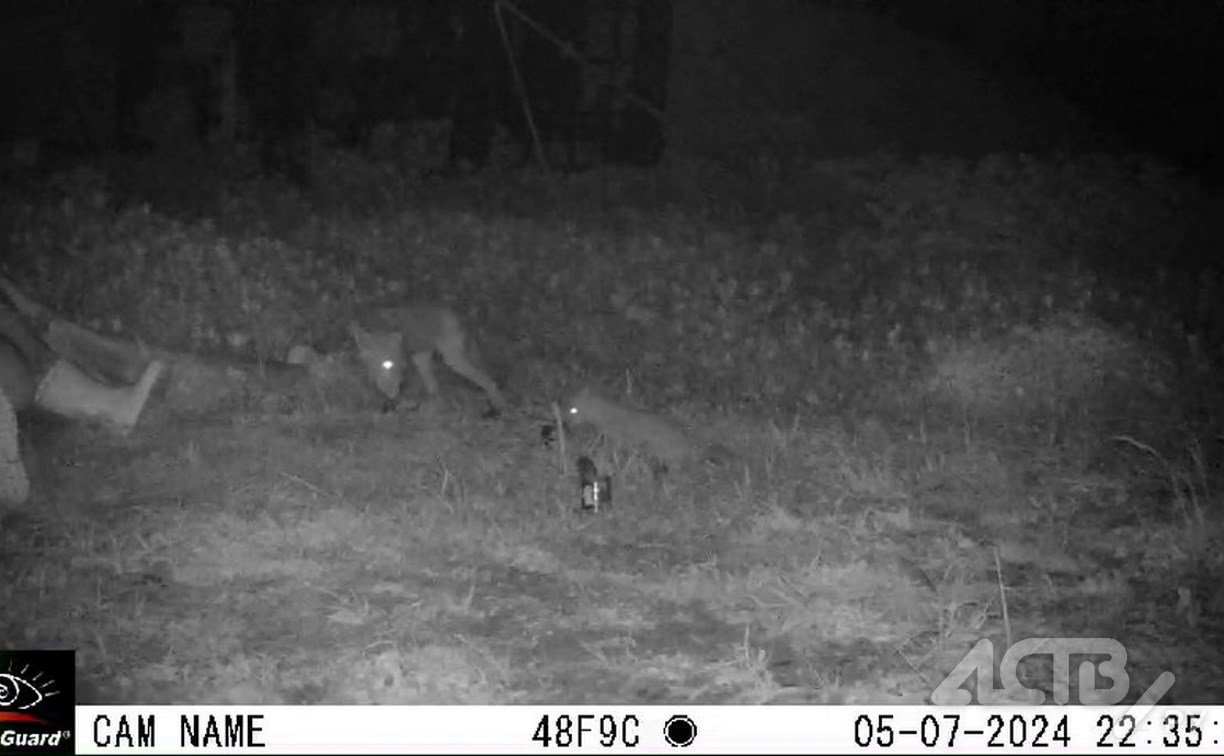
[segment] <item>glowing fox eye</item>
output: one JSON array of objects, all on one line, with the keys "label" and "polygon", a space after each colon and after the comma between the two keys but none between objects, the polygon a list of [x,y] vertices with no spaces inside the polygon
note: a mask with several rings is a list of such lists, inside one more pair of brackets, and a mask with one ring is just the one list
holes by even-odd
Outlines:
[{"label": "glowing fox eye", "polygon": [[[0,673],[0,707],[14,709],[27,709],[42,701],[43,695],[31,683],[20,677],[6,673]],[[22,701],[23,696],[31,700]]]},{"label": "glowing fox eye", "polygon": [[571,407],[569,410],[569,414],[573,415],[577,415],[578,413],[578,408],[576,407]]},{"label": "glowing fox eye", "polygon": [[381,365],[384,370],[391,370],[395,365],[394,361],[388,360],[384,360]]}]

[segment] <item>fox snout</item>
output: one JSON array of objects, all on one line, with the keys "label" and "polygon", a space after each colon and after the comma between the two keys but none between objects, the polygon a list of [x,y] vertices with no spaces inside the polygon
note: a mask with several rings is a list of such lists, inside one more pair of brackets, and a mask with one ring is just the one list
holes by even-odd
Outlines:
[{"label": "fox snout", "polygon": [[403,371],[397,364],[390,360],[385,360],[379,367],[375,377],[375,384],[379,391],[389,400],[396,400],[400,393],[403,381]]}]

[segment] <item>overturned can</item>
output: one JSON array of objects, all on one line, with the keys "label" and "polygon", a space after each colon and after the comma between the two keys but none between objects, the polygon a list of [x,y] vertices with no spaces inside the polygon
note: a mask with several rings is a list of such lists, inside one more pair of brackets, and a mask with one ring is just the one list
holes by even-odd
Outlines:
[{"label": "overturned can", "polygon": [[611,502],[612,493],[610,476],[600,476],[596,466],[587,456],[579,456],[576,462],[580,481],[581,498],[579,510],[589,513],[595,513],[609,506]]}]

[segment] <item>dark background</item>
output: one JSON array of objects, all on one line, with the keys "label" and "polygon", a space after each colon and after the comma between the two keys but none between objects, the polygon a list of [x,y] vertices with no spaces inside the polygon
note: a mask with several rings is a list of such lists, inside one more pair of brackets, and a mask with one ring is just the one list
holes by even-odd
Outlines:
[{"label": "dark background", "polygon": [[[519,0],[503,7],[504,41],[490,0],[258,0],[19,0],[0,3],[0,142],[36,138],[45,156],[79,156],[160,149],[211,149],[241,141],[257,145],[263,168],[293,172],[307,134],[324,133],[338,145],[360,146],[377,123],[409,124],[438,118],[450,122],[448,162],[480,167],[488,162],[495,131],[502,127],[532,160],[530,132],[522,104],[527,101],[541,142],[559,147],[548,158],[552,166],[581,167],[601,163],[655,164],[667,148],[727,156],[747,144],[763,147],[801,144],[807,152],[856,153],[883,146],[923,152],[1105,148],[1161,153],[1205,179],[1219,180],[1224,126],[1224,7],[1218,0],[811,0]],[[937,117],[949,104],[917,91],[948,77],[935,68],[916,84],[912,61],[884,57],[897,33],[923,38],[982,85],[963,94],[965,111],[997,109],[986,93],[1026,91],[1031,98],[1057,98],[1076,114],[1076,126],[1049,117],[1054,107],[1013,102],[994,124],[962,124],[970,142],[945,131]],[[683,124],[711,124],[731,108],[758,120],[768,114],[823,120],[818,137],[809,125],[784,136],[775,119],[730,138],[699,138]],[[829,31],[831,9],[874,19],[842,34]],[[914,118],[929,107],[925,121],[888,132],[883,123]],[[548,39],[523,21],[530,17],[558,39]],[[507,44],[524,82],[516,89]],[[1092,138],[1068,139],[1090,121]],[[881,101],[862,102],[883,90]]]}]

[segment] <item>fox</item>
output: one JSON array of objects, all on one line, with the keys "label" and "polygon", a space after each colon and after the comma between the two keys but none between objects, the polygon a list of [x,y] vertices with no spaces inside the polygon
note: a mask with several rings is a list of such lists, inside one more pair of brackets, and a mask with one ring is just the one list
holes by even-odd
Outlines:
[{"label": "fox", "polygon": [[673,421],[652,413],[627,408],[588,386],[581,389],[567,401],[566,421],[572,425],[592,427],[613,442],[640,449],[649,458],[653,473],[658,477],[672,468],[700,461],[724,464],[736,456],[720,444],[706,444],[693,437]]},{"label": "fox", "polygon": [[409,305],[373,310],[364,316],[365,325],[355,320],[350,322],[349,329],[356,345],[359,360],[390,407],[398,398],[402,388],[406,360],[410,358],[430,397],[438,396],[439,389],[433,366],[434,353],[438,354],[446,365],[484,391],[495,414],[506,408],[506,401],[498,384],[489,374],[469,333],[453,309],[437,303],[414,303]]}]

